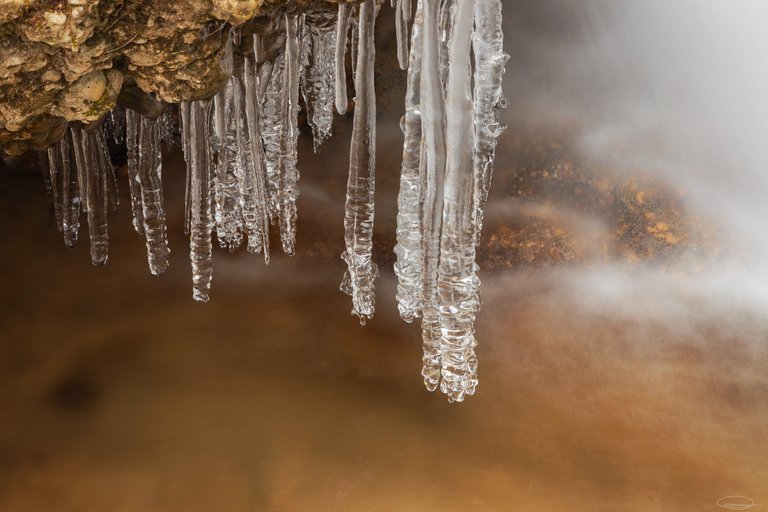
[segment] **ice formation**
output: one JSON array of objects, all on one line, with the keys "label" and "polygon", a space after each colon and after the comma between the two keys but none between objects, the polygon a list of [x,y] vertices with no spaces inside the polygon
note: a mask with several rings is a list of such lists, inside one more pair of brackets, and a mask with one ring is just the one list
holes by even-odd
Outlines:
[{"label": "ice formation", "polygon": [[[374,282],[379,272],[373,258],[376,121],[374,30],[380,2],[367,0],[358,5],[341,3],[334,9],[313,8],[280,14],[279,51],[267,51],[261,33],[242,35],[238,27],[221,26],[228,39],[221,65],[230,76],[223,88],[210,99],[180,103],[177,111],[168,105],[157,120],[117,106],[100,127],[71,127],[58,144],[47,151],[47,175],[58,228],[70,248],[77,242],[81,210],[86,211],[92,262],[98,266],[107,263],[108,215],[118,207],[117,183],[107,147],[107,138],[126,145],[128,184],[133,227],[145,241],[150,272],[158,276],[168,268],[169,252],[163,196],[161,143],[175,144],[177,127],[187,169],[184,228],[189,237],[194,300],[209,300],[213,271],[213,240],[231,251],[244,244],[247,250],[270,261],[270,229],[278,230],[283,253],[295,252],[299,179],[297,143],[302,102],[313,134],[315,152],[332,135],[333,109],[343,115],[348,109],[346,60],[349,46],[355,97],[344,222],[344,260],[347,266],[340,288],[352,297],[352,311],[363,323],[374,315]],[[474,322],[481,303],[475,255],[490,184],[497,137],[501,131],[498,110],[504,106],[501,81],[506,61],[501,26],[501,0],[404,0],[393,0],[399,64],[408,72],[403,120],[404,145],[398,200],[396,262],[398,311],[406,322],[420,317],[423,337],[423,379],[428,390],[440,389],[452,401],[461,401],[475,392],[477,381]]]}]

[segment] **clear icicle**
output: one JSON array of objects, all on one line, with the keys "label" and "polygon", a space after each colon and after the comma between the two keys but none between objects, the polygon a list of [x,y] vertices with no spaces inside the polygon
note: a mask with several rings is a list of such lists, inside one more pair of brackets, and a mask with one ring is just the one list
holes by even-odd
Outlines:
[{"label": "clear icicle", "polygon": [[422,314],[423,358],[424,365],[422,372],[426,386],[431,392],[439,385],[441,366],[439,314],[437,300],[437,281],[443,202],[443,186],[445,170],[446,147],[445,142],[445,104],[442,84],[440,80],[439,39],[438,27],[440,7],[439,0],[423,0],[423,47],[420,89],[421,99],[422,126],[425,151],[425,173],[422,181],[423,241],[424,304]]},{"label": "clear icicle", "polygon": [[127,109],[121,106],[117,106],[111,110],[108,117],[110,128],[110,132],[113,139],[116,144],[121,144],[125,142],[126,128],[126,119]]},{"label": "clear icicle", "polygon": [[144,228],[143,211],[141,193],[138,177],[139,169],[139,143],[140,115],[132,110],[127,109],[125,113],[125,140],[127,152],[127,159],[128,181],[131,204],[132,218],[132,223],[135,230],[139,235],[144,236]]},{"label": "clear icicle", "polygon": [[286,32],[285,55],[285,65],[283,69],[283,80],[282,93],[288,98],[283,104],[281,125],[283,129],[280,187],[278,192],[280,233],[283,250],[287,255],[293,255],[295,250],[297,212],[296,203],[299,193],[298,187],[299,173],[297,166],[297,142],[299,131],[298,127],[300,56],[299,31],[299,15],[284,15]]},{"label": "clear icicle", "polygon": [[321,144],[331,136],[333,119],[333,106],[335,98],[335,70],[336,33],[334,29],[336,25],[336,14],[332,11],[310,11],[305,14],[305,29],[302,38],[302,70],[300,84],[307,111],[308,121],[312,129],[315,153],[317,153]]},{"label": "clear icicle", "polygon": [[345,114],[348,107],[347,84],[347,78],[345,65],[348,34],[349,30],[352,8],[347,2],[339,2],[338,8],[335,44],[335,103],[336,109],[339,114]]},{"label": "clear icicle", "polygon": [[475,248],[474,159],[474,126],[472,102],[470,48],[471,50],[473,12],[475,0],[463,0],[457,3],[455,22],[449,44],[449,70],[446,97],[446,143],[447,150],[442,234],[441,238],[438,286],[441,333],[441,391],[447,394],[450,401],[463,401],[465,396],[474,394],[477,383],[477,361],[475,356],[474,319],[479,306],[479,280],[476,275]]},{"label": "clear icicle", "polygon": [[168,245],[166,230],[165,213],[161,176],[162,172],[162,159],[159,122],[142,116],[140,123],[138,146],[139,146],[138,178],[141,194],[143,229],[146,240],[148,263],[152,275],[161,275],[168,269],[170,251]]},{"label": "clear icicle", "polygon": [[396,33],[397,45],[397,57],[400,68],[404,70],[408,68],[408,63],[409,59],[408,54],[408,30],[407,21],[405,13],[405,5],[408,0],[397,0],[395,7]]},{"label": "clear icicle", "polygon": [[90,247],[92,264],[99,266],[106,264],[108,256],[108,223],[107,219],[108,207],[108,186],[107,167],[112,165],[104,160],[105,143],[103,133],[100,129],[91,131],[77,130],[72,130],[77,165],[81,172],[83,179],[80,183],[81,190],[85,189],[87,219],[90,239]]},{"label": "clear icicle", "polygon": [[224,89],[214,97],[214,114],[216,135],[214,139],[217,152],[214,187],[216,232],[219,244],[223,248],[227,247],[232,251],[242,243],[242,218],[240,186],[239,180],[241,163],[238,142],[237,126],[238,120],[235,110],[237,89],[239,85],[235,77],[230,77]]},{"label": "clear icicle", "polygon": [[376,131],[376,105],[374,83],[374,63],[375,59],[374,32],[377,9],[376,0],[367,0],[360,5],[359,40],[357,71],[355,87],[356,92],[352,139],[350,153],[350,167],[344,219],[346,249],[342,256],[348,266],[341,288],[352,296],[353,307],[352,313],[360,317],[361,324],[373,316],[375,304],[374,282],[379,270],[372,260],[372,245],[374,213],[375,155]]},{"label": "clear icicle", "polygon": [[476,137],[475,144],[476,222],[475,242],[479,245],[483,216],[483,211],[488,198],[495,154],[496,141],[503,129],[499,121],[499,109],[505,107],[506,102],[502,90],[502,78],[508,57],[503,48],[502,15],[502,0],[477,0],[475,8],[475,29],[473,37],[473,49],[475,66],[474,81],[475,111],[475,127]]},{"label": "clear icicle", "polygon": [[48,148],[47,153],[48,164],[47,167],[48,174],[47,179],[48,184],[47,187],[50,192],[54,208],[54,212],[59,232],[64,234],[64,215],[63,190],[64,186],[63,179],[63,172],[61,158],[61,153],[57,145]]},{"label": "clear icicle", "polygon": [[189,235],[191,231],[191,181],[190,162],[192,157],[190,143],[192,136],[190,131],[191,127],[191,106],[189,102],[181,102],[179,106],[180,129],[181,135],[181,145],[184,158],[187,163],[187,168],[185,184],[184,228],[185,234]]},{"label": "clear icicle", "polygon": [[80,186],[78,180],[78,175],[72,160],[72,130],[68,130],[57,146],[60,155],[61,173],[62,221],[62,232],[66,246],[71,248],[76,244],[80,225],[81,201]]},{"label": "clear icicle", "polygon": [[353,14],[350,20],[351,31],[350,42],[350,50],[351,66],[353,82],[356,84],[357,56],[359,45],[358,41],[359,27],[357,17],[359,12],[359,8],[353,8]]},{"label": "clear icicle", "polygon": [[182,111],[187,110],[187,114],[183,117],[185,124],[183,128],[185,140],[184,144],[187,148],[187,172],[189,176],[190,232],[190,255],[193,278],[193,298],[198,301],[208,302],[213,270],[212,251],[212,232],[213,222],[211,209],[212,175],[210,168],[208,116],[209,102],[205,100],[182,104]]},{"label": "clear icicle", "polygon": [[175,109],[170,106],[165,108],[158,121],[160,124],[160,135],[161,141],[170,147],[179,145],[178,134],[178,125],[173,113]]},{"label": "clear icicle", "polygon": [[119,194],[116,177],[115,170],[112,164],[111,159],[103,132],[102,130],[98,130],[102,133],[101,139],[102,143],[98,147],[98,149],[101,154],[101,160],[104,165],[104,169],[107,189],[108,202],[111,207],[111,211],[115,213],[119,211]]},{"label": "clear icicle", "polygon": [[404,143],[403,158],[398,199],[396,261],[394,269],[398,279],[397,297],[399,311],[402,318],[408,322],[421,315],[424,293],[422,277],[422,240],[420,168],[421,164],[421,141],[422,137],[420,105],[420,94],[422,39],[421,31],[422,17],[420,0],[418,6],[412,30],[412,42],[408,66],[407,89],[405,100],[405,113],[401,122],[404,134]]},{"label": "clear icicle", "polygon": [[279,199],[280,181],[283,156],[282,158],[283,134],[284,130],[282,113],[286,99],[282,93],[283,70],[285,66],[284,55],[279,55],[271,65],[266,63],[260,67],[260,80],[262,76],[261,71],[272,71],[264,77],[265,89],[261,103],[260,128],[265,154],[265,166],[267,178],[268,202],[270,222],[274,223],[278,221],[280,208]]},{"label": "clear icicle", "polygon": [[244,61],[243,76],[245,111],[245,133],[249,146],[249,158],[247,172],[251,177],[244,182],[252,184],[252,190],[250,194],[243,193],[243,197],[248,199],[244,208],[245,223],[248,236],[248,251],[254,253],[263,252],[266,264],[270,262],[269,243],[268,191],[267,191],[263,149],[260,132],[258,103],[260,98],[261,84],[256,64],[260,56],[261,51],[258,36],[254,34],[253,39],[254,54],[253,58],[246,56]]}]

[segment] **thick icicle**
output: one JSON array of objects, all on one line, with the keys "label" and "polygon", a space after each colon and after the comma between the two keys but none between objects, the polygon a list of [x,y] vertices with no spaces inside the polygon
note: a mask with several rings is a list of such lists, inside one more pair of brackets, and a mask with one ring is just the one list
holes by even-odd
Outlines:
[{"label": "thick icicle", "polygon": [[421,163],[421,145],[422,131],[421,127],[420,96],[422,37],[421,33],[422,15],[421,0],[419,2],[412,30],[412,42],[409,59],[405,105],[406,110],[401,122],[404,134],[404,148],[398,200],[396,260],[394,269],[398,279],[397,297],[399,311],[402,318],[408,322],[421,315],[424,293],[422,277],[423,271],[421,205],[420,167]]},{"label": "thick icicle", "polygon": [[182,110],[186,109],[188,114],[184,116],[184,122],[190,123],[183,128],[185,139],[184,144],[187,148],[187,171],[189,175],[190,233],[190,255],[193,277],[193,296],[196,301],[208,302],[213,269],[211,237],[213,224],[211,209],[212,175],[210,168],[208,117],[209,103],[205,100],[182,104]]},{"label": "thick icicle", "polygon": [[128,109],[125,112],[125,140],[127,152],[127,159],[128,181],[131,205],[132,217],[132,223],[135,230],[139,235],[144,236],[144,228],[143,211],[141,193],[138,177],[139,167],[139,143],[140,115],[132,110]]},{"label": "thick icicle", "polygon": [[338,7],[335,46],[335,103],[336,109],[339,114],[345,114],[348,106],[347,85],[347,78],[345,65],[346,57],[347,41],[349,30],[352,8],[347,2],[339,2]]},{"label": "thick icicle", "polygon": [[465,396],[474,394],[477,383],[477,361],[475,356],[474,319],[479,306],[479,280],[476,275],[475,250],[474,155],[474,125],[472,104],[470,51],[471,47],[474,0],[461,0],[457,5],[454,25],[449,45],[449,69],[446,97],[446,143],[447,148],[438,288],[441,332],[441,391],[447,394],[450,401],[463,401]]},{"label": "thick icicle", "polygon": [[108,256],[108,225],[107,221],[108,189],[106,166],[112,164],[104,161],[104,153],[105,143],[103,133],[100,129],[90,131],[72,130],[73,139],[77,164],[83,178],[80,182],[81,189],[85,189],[87,219],[90,239],[90,246],[92,264],[99,266],[106,264]]},{"label": "thick icicle", "polygon": [[143,229],[146,240],[148,263],[152,275],[162,275],[168,267],[169,250],[166,231],[165,212],[161,178],[162,168],[162,160],[159,122],[142,116],[139,133],[139,151],[138,182],[140,186],[141,194]]},{"label": "thick icicle", "polygon": [[372,245],[374,213],[375,155],[376,133],[376,104],[374,82],[374,63],[375,59],[374,30],[377,11],[376,0],[367,0],[360,5],[358,58],[355,87],[356,91],[352,138],[350,153],[350,166],[344,220],[346,249],[342,256],[348,266],[341,288],[352,296],[353,306],[352,313],[360,317],[361,324],[373,316],[375,305],[374,282],[379,270],[372,260]]},{"label": "thick icicle", "polygon": [[336,34],[334,29],[336,25],[336,14],[332,11],[310,11],[305,14],[305,29],[302,38],[302,57],[301,90],[307,110],[308,121],[312,129],[315,153],[317,153],[321,144],[331,136],[333,119],[333,107],[335,95],[335,66]]},{"label": "thick icicle", "polygon": [[62,232],[66,246],[71,248],[76,244],[80,225],[81,201],[80,186],[78,182],[78,175],[72,161],[72,133],[69,129],[56,147],[60,154],[61,171],[62,223]]},{"label": "thick icicle", "polygon": [[299,173],[297,166],[297,153],[299,98],[300,51],[299,36],[299,16],[292,14],[284,15],[286,32],[285,55],[285,65],[283,69],[283,81],[282,92],[288,100],[283,102],[282,119],[283,136],[282,145],[282,166],[280,179],[279,198],[279,216],[280,232],[283,251],[289,255],[293,255],[295,251],[296,227],[297,214],[296,203],[299,193],[298,185]]},{"label": "thick icicle", "polygon": [[424,177],[422,181],[423,241],[422,247],[423,257],[424,304],[422,314],[423,358],[424,365],[422,372],[426,386],[431,392],[439,385],[441,366],[440,341],[440,323],[437,298],[437,280],[443,204],[443,186],[445,171],[446,148],[445,141],[445,101],[443,93],[443,86],[440,80],[439,39],[438,23],[440,16],[440,0],[423,0],[423,47],[420,89],[421,99],[422,126],[426,161]]},{"label": "thick icicle", "polygon": [[261,87],[257,64],[261,52],[260,43],[257,35],[253,35],[254,57],[246,56],[244,60],[243,77],[245,112],[245,130],[244,137],[247,141],[249,157],[247,169],[247,174],[251,177],[244,182],[251,184],[252,190],[248,193],[244,192],[242,197],[247,198],[244,208],[245,223],[248,236],[248,251],[254,253],[263,252],[265,263],[269,263],[270,256],[269,249],[269,230],[268,201],[263,149],[260,132],[258,103],[259,104]]},{"label": "thick icicle", "polygon": [[475,67],[474,81],[475,121],[476,138],[475,143],[475,185],[476,222],[475,241],[479,245],[484,210],[490,187],[497,138],[504,128],[499,121],[499,109],[504,108],[506,102],[502,90],[502,77],[508,56],[503,49],[502,14],[502,0],[477,0],[475,8],[475,29],[473,39],[473,48]]},{"label": "thick icicle", "polygon": [[280,180],[282,165],[282,144],[284,130],[282,113],[286,100],[282,91],[283,70],[285,66],[284,54],[275,58],[274,63],[265,63],[260,66],[260,80],[263,74],[265,89],[261,105],[261,110],[259,118],[265,157],[265,167],[267,179],[268,203],[269,222],[274,223],[278,221],[280,208],[279,198]]}]

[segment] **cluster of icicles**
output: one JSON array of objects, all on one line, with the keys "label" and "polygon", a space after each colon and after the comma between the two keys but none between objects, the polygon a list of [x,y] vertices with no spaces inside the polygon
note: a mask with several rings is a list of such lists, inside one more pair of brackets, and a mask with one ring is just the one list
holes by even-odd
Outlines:
[{"label": "cluster of icicles", "polygon": [[[331,135],[334,106],[341,115],[347,111],[345,58],[350,30],[355,94],[355,102],[344,225],[346,249],[341,256],[348,266],[340,288],[352,297],[352,311],[363,323],[374,314],[374,282],[379,271],[372,259],[375,153],[374,25],[380,5],[368,0],[357,6],[340,2],[337,12],[325,10],[283,15],[285,50],[271,60],[264,59],[263,41],[257,33],[252,36],[253,53],[242,54],[231,49],[242,44],[240,33],[232,28],[224,63],[233,72],[225,88],[212,99],[179,104],[181,143],[187,166],[185,230],[189,235],[194,299],[205,302],[209,298],[213,269],[213,235],[221,246],[233,250],[245,242],[248,251],[270,259],[269,226],[278,224],[283,253],[294,254],[296,232],[298,185],[297,151],[299,94],[303,95],[316,149]],[[399,63],[407,72],[407,90],[402,127],[405,137],[397,216],[396,273],[399,281],[397,297],[400,314],[408,322],[420,316],[423,334],[423,377],[428,390],[440,389],[453,402],[473,394],[477,384],[474,320],[480,305],[475,248],[479,241],[483,208],[487,198],[499,126],[498,109],[503,107],[501,80],[507,57],[502,48],[501,0],[419,0],[413,14],[409,0],[395,0]],[[157,120],[118,107],[100,130],[69,129],[63,139],[48,151],[50,185],[59,229],[69,247],[76,243],[81,207],[87,214],[92,263],[103,266],[108,256],[108,210],[117,208],[117,185],[105,138],[126,142],[133,227],[146,241],[150,273],[160,275],[167,269],[169,255],[163,198],[161,142],[174,142],[174,118],[168,110]]]}]

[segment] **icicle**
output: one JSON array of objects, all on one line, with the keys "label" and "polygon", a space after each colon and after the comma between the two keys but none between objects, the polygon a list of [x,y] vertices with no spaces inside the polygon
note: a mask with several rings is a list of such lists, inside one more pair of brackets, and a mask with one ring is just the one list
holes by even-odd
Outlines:
[{"label": "icicle", "polygon": [[62,220],[62,231],[66,247],[72,248],[76,244],[77,240],[80,223],[81,203],[80,187],[78,181],[78,176],[76,170],[72,164],[72,131],[68,129],[64,136],[59,143],[57,148],[60,154],[61,172]]},{"label": "icicle", "polygon": [[60,233],[64,234],[64,214],[63,191],[64,186],[63,179],[63,171],[62,167],[61,154],[57,145],[47,149],[47,174],[46,179],[49,192],[52,199],[57,226]]},{"label": "icicle", "polygon": [[357,83],[356,80],[357,60],[358,62],[357,56],[359,44],[358,43],[358,37],[359,27],[357,17],[359,13],[359,8],[355,6],[354,12],[350,20],[351,31],[350,42],[350,53],[352,73],[353,83]]},{"label": "icicle", "polygon": [[479,280],[476,275],[475,252],[474,155],[474,129],[471,84],[471,65],[470,56],[474,0],[461,0],[457,5],[454,28],[449,43],[449,68],[446,98],[446,132],[447,150],[443,218],[438,286],[441,333],[441,391],[447,394],[450,401],[463,401],[465,396],[474,394],[477,383],[477,361],[475,356],[474,319],[479,306]]},{"label": "icicle", "polygon": [[282,123],[284,119],[282,113],[286,99],[283,94],[282,84],[285,64],[284,55],[280,54],[275,60],[273,64],[266,63],[260,67],[260,71],[264,71],[265,89],[261,106],[260,124],[265,156],[265,165],[267,178],[268,202],[270,222],[274,223],[278,221],[280,208],[279,198],[280,182],[283,156],[282,152],[284,127]]},{"label": "icicle", "polygon": [[132,216],[132,223],[135,230],[140,236],[144,236],[144,228],[143,211],[141,193],[138,177],[139,167],[139,139],[140,115],[132,110],[128,109],[125,113],[125,121],[126,125],[125,134],[125,140],[127,152],[127,161],[128,179]]},{"label": "icicle", "polygon": [[374,63],[375,59],[374,30],[377,11],[376,0],[367,0],[360,5],[360,27],[354,116],[350,158],[350,167],[344,218],[346,250],[342,255],[348,266],[341,288],[352,296],[353,306],[352,313],[360,317],[361,324],[373,317],[375,304],[374,281],[378,273],[377,265],[372,261],[372,244],[374,213],[374,205],[376,121],[376,108],[374,82]]},{"label": "icicle", "polygon": [[406,112],[401,122],[404,134],[404,148],[398,200],[396,260],[394,269],[398,279],[397,300],[401,317],[408,322],[421,315],[424,295],[422,276],[422,241],[420,167],[422,162],[420,95],[422,38],[421,34],[422,14],[421,0],[419,0],[412,30],[412,42],[408,67],[407,88],[405,103]]},{"label": "icicle", "polygon": [[298,30],[299,22],[299,16],[292,14],[284,15],[286,32],[285,55],[285,65],[283,71],[283,79],[282,94],[286,95],[287,101],[283,101],[282,118],[283,135],[282,146],[282,172],[280,177],[279,200],[279,215],[280,231],[283,250],[287,255],[293,255],[295,250],[296,226],[297,215],[296,206],[296,201],[299,194],[298,186],[299,174],[297,166],[297,153],[299,94],[299,58],[300,54]]},{"label": "icicle", "polygon": [[186,235],[191,235],[191,208],[192,204],[191,193],[191,178],[192,174],[189,169],[192,156],[190,142],[192,140],[191,129],[191,106],[189,102],[181,102],[179,106],[181,141],[182,150],[187,166],[185,185],[184,231]]},{"label": "icicle", "polygon": [[107,218],[108,188],[106,168],[110,163],[104,161],[104,155],[102,149],[106,147],[102,131],[98,129],[89,132],[78,130],[72,130],[73,139],[77,164],[83,178],[80,182],[80,189],[85,191],[91,258],[93,264],[99,266],[106,264],[108,256],[108,227]]},{"label": "icicle", "polygon": [[[213,142],[216,152],[216,160],[214,185],[216,234],[221,248],[227,247],[232,251],[241,244],[243,236],[242,231],[242,215],[239,177],[242,173],[240,169],[241,161],[238,149],[237,120],[235,109],[238,83],[234,76],[230,76],[225,88],[214,97],[214,115],[215,135]],[[228,48],[223,59],[224,66],[230,70],[233,66],[232,38],[237,37],[238,31],[231,31]]]},{"label": "icicle", "polygon": [[225,88],[214,97],[214,114],[216,134],[215,141],[215,146],[217,150],[214,187],[216,232],[219,244],[223,248],[227,247],[232,251],[242,243],[242,215],[239,176],[241,176],[238,146],[237,126],[238,120],[235,112],[237,79],[231,76]]},{"label": "icicle", "polygon": [[160,140],[169,147],[177,146],[179,144],[178,135],[178,124],[173,114],[174,108],[171,106],[166,107],[158,120],[160,124]]},{"label": "icicle", "polygon": [[347,85],[347,79],[345,66],[347,43],[347,38],[349,30],[352,7],[347,2],[339,2],[338,7],[335,46],[335,103],[336,109],[339,114],[345,114],[348,106]]},{"label": "icicle", "polygon": [[400,68],[404,70],[408,68],[408,33],[407,20],[405,17],[405,4],[408,0],[396,0],[397,2],[395,8],[396,31],[397,47],[397,55]]},{"label": "icicle", "polygon": [[102,130],[97,130],[101,132],[101,139],[102,143],[97,146],[98,150],[101,155],[100,159],[103,164],[107,189],[107,193],[108,201],[111,207],[111,211],[116,214],[119,210],[119,194],[116,177],[115,170],[112,164],[111,159],[103,132]]},{"label": "icicle", "polygon": [[162,275],[168,267],[169,251],[166,230],[164,202],[161,177],[162,169],[162,158],[159,122],[142,116],[140,122],[139,141],[138,182],[140,186],[143,224],[143,231],[146,238],[147,254],[150,271],[153,275]]},{"label": "icicle", "polygon": [[423,357],[424,364],[422,372],[426,387],[431,391],[435,389],[439,383],[441,366],[439,318],[437,299],[437,279],[443,203],[443,185],[445,170],[446,147],[445,142],[445,108],[442,84],[440,80],[439,41],[438,23],[439,19],[439,0],[423,0],[423,47],[420,89],[421,98],[422,128],[424,134],[425,156],[426,161],[422,197],[424,239],[422,244],[424,272],[424,304],[422,313]]},{"label": "icicle", "polygon": [[475,144],[475,170],[476,220],[475,243],[479,245],[483,216],[483,211],[488,197],[495,155],[496,139],[504,128],[499,121],[499,109],[506,107],[506,101],[503,95],[501,86],[505,65],[509,57],[503,49],[502,14],[502,0],[477,0],[475,11],[475,29],[473,39],[473,48],[475,67],[474,82],[476,139]]},{"label": "icicle", "polygon": [[209,149],[209,125],[208,114],[210,110],[209,101],[202,100],[189,103],[182,102],[184,144],[187,149],[187,172],[189,176],[190,234],[190,255],[193,277],[193,298],[198,301],[208,302],[213,269],[211,236],[213,226],[212,211],[212,176]]},{"label": "icicle", "polygon": [[269,263],[270,258],[269,247],[269,227],[268,204],[264,159],[264,155],[259,126],[259,111],[258,106],[260,98],[261,85],[256,63],[260,57],[261,51],[259,37],[254,34],[253,38],[254,58],[245,57],[243,69],[243,76],[245,111],[245,128],[244,137],[248,142],[249,159],[247,168],[247,172],[252,177],[244,182],[252,183],[252,190],[250,194],[243,193],[243,197],[248,199],[244,208],[245,223],[248,234],[248,251],[254,253],[263,252],[265,263]]},{"label": "icicle", "polygon": [[335,66],[336,34],[334,30],[336,24],[336,14],[332,11],[310,11],[305,14],[306,19],[304,33],[302,39],[302,70],[300,83],[302,93],[307,110],[308,121],[312,129],[315,153],[317,153],[321,144],[331,136],[333,117],[333,106],[335,94]]}]

